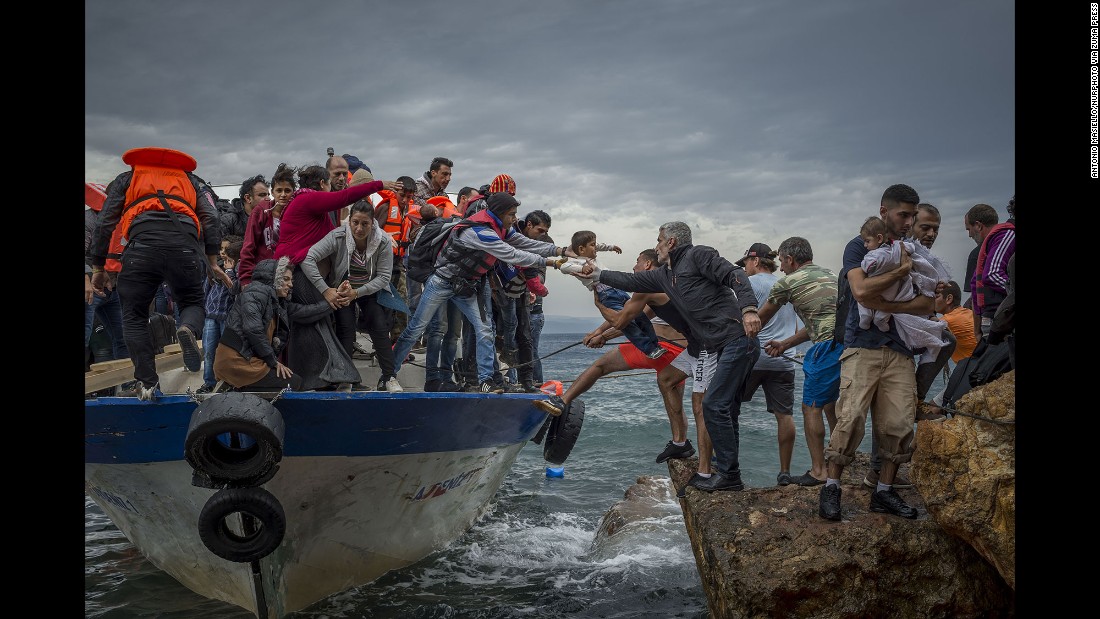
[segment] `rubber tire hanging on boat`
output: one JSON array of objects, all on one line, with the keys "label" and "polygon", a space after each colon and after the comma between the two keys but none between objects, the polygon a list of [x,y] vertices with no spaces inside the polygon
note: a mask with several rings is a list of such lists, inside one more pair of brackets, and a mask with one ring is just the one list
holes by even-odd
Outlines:
[{"label": "rubber tire hanging on boat", "polygon": [[[197,474],[210,480],[204,487],[249,487],[261,485],[273,476],[282,457],[285,426],[281,413],[271,403],[256,395],[242,392],[230,392],[213,396],[200,403],[193,412],[185,440],[185,458]],[[218,437],[226,433],[244,435],[256,441],[247,447],[237,447],[224,444]]]},{"label": "rubber tire hanging on boat", "polygon": [[[267,556],[281,544],[286,530],[286,521],[284,509],[274,495],[262,488],[228,488],[217,491],[207,502],[199,514],[198,532],[205,546],[215,555],[234,562],[247,563]],[[240,512],[240,522],[248,522],[256,529],[251,533],[238,532],[231,529],[226,519]]]},{"label": "rubber tire hanging on boat", "polygon": [[584,419],[585,405],[581,399],[573,400],[561,415],[553,418],[546,433],[544,448],[544,459],[552,464],[559,465],[564,463],[572,450],[579,436]]}]

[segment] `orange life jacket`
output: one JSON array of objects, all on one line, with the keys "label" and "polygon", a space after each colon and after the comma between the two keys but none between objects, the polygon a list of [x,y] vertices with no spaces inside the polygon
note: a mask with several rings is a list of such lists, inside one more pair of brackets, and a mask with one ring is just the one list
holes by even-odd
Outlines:
[{"label": "orange life jacket", "polygon": [[108,253],[108,259],[120,257],[123,248],[129,241],[127,236],[129,228],[136,217],[147,211],[153,210],[170,211],[177,217],[187,216],[193,221],[201,237],[202,227],[195,210],[197,199],[195,188],[186,172],[194,170],[197,165],[193,157],[176,150],[161,148],[139,148],[127,151],[123,156],[123,162],[131,165],[133,173],[126,194],[123,214],[112,238]]},{"label": "orange life jacket", "polygon": [[388,234],[398,243],[393,249],[394,257],[403,258],[407,251],[411,225],[408,215],[402,215],[396,194],[389,190],[381,190],[377,192],[382,199],[376,206],[376,212],[384,212],[385,220],[381,227]]},{"label": "orange life jacket", "polygon": [[[117,273],[121,270],[120,256],[123,248],[121,244],[122,233],[120,227],[116,227],[111,237],[108,255],[104,267],[106,271]],[[96,212],[100,212],[106,200],[106,186],[99,183],[85,182],[86,205]]]},{"label": "orange life jacket", "polygon": [[427,203],[437,207],[440,212],[439,217],[448,218],[459,213],[458,212],[457,208],[447,196],[435,196],[426,200]]}]

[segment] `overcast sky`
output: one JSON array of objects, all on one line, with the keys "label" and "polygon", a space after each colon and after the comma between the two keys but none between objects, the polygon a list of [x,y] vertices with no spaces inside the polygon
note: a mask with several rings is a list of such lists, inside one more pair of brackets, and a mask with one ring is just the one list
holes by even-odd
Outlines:
[{"label": "overcast sky", "polygon": [[[507,0],[367,2],[208,1],[165,2],[116,0],[85,3],[85,181],[107,182],[127,168],[120,156],[131,147],[158,146],[183,150],[198,159],[197,173],[212,184],[236,184],[258,172],[270,178],[279,163],[324,164],[326,147],[364,159],[379,180],[422,175],[435,155],[455,161],[449,192],[487,183],[499,172],[515,177],[521,215],[538,208],[552,215],[551,236],[561,245],[581,228],[623,248],[623,255],[600,255],[606,268],[629,271],[639,251],[655,246],[659,224],[680,219],[691,226],[696,244],[711,245],[733,262],[755,241],[775,247],[790,235],[809,239],[818,264],[838,271],[844,246],[868,215],[877,214],[882,191],[891,184],[907,183],[944,215],[935,249],[961,283],[972,242],[965,233],[962,215],[976,203],[989,203],[1006,220],[1006,204],[1015,192],[1015,3],[997,0],[915,2],[879,1]],[[550,272],[547,314],[593,317],[596,311],[580,281]]]}]

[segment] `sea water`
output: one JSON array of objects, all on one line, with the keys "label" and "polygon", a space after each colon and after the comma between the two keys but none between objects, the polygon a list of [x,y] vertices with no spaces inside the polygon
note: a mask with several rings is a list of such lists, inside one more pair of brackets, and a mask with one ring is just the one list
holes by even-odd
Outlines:
[{"label": "sea water", "polygon": [[[484,516],[459,540],[408,568],[388,573],[371,584],[334,595],[292,616],[306,618],[585,617],[627,618],[710,617],[680,508],[674,498],[656,508],[649,519],[626,526],[607,539],[597,536],[603,515],[641,475],[668,477],[668,468],[654,459],[672,437],[653,371],[628,371],[600,379],[582,398],[587,407],[580,437],[565,464],[563,478],[549,477],[541,445],[526,444]],[[100,618],[245,619],[254,616],[238,607],[197,595],[148,562],[89,498],[85,497],[85,616]],[[740,421],[740,470],[749,488],[773,486],[779,470],[774,416],[766,411],[762,389],[743,406]],[[607,350],[577,346],[552,354],[581,340],[584,334],[543,334],[540,346],[545,378],[570,381]],[[794,419],[797,435],[790,471],[795,477],[810,468],[800,409],[802,374],[796,363]],[[695,445],[695,425],[690,415],[690,379],[684,401],[689,421],[688,436]],[[868,450],[869,428],[860,450]]]}]

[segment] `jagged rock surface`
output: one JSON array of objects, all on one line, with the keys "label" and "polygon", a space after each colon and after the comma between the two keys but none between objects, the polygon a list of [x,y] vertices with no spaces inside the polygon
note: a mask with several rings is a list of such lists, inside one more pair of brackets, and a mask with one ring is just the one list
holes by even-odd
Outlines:
[{"label": "jagged rock surface", "polygon": [[638,477],[635,484],[626,489],[623,499],[617,502],[605,513],[596,538],[610,537],[631,523],[667,515],[675,495],[675,491],[669,478],[645,475]]},{"label": "jagged rock surface", "polygon": [[[842,522],[831,522],[818,517],[819,487],[788,486],[705,493],[690,487],[680,505],[713,618],[786,617],[851,618],[860,617],[988,618],[1015,616],[1015,594],[994,568],[968,544],[943,530],[930,516],[917,490],[898,490],[902,497],[921,512],[916,521],[868,511],[870,490],[861,484],[870,460],[863,452],[845,470],[842,481]],[[668,460],[670,475],[676,488],[682,487],[697,468],[697,459]],[[902,465],[901,473],[908,473],[908,465]]]},{"label": "jagged rock surface", "polygon": [[945,421],[919,421],[911,467],[912,479],[925,499],[929,514],[944,530],[968,543],[997,569],[1008,585],[1015,588],[1015,371],[1010,371],[991,383],[974,389],[956,403],[956,410],[982,418],[957,415]]}]

